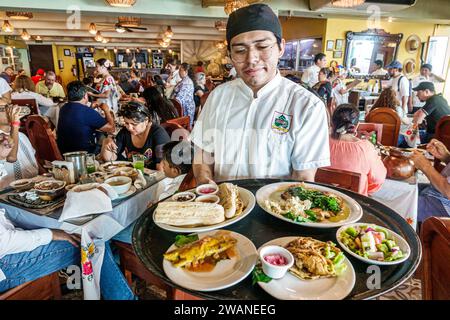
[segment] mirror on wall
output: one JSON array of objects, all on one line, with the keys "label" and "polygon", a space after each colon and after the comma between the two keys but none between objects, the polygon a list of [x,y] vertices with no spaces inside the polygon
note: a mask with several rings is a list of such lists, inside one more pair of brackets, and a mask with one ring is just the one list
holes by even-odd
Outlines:
[{"label": "mirror on wall", "polygon": [[344,63],[347,69],[351,69],[354,74],[359,74],[364,75],[371,74],[375,69],[375,60],[382,60],[385,66],[397,58],[399,45],[403,37],[403,33],[395,34],[390,34],[381,29],[369,29],[362,32],[347,32],[346,37],[346,46]]}]

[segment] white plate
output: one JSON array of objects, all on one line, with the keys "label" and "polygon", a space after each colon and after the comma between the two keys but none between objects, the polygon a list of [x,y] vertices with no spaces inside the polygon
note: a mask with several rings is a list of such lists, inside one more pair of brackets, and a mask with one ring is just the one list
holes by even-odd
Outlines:
[{"label": "white plate", "polygon": [[362,207],[352,198],[342,193],[331,188],[319,185],[304,183],[305,186],[319,191],[328,192],[332,193],[342,198],[346,203],[350,210],[350,213],[347,219],[336,222],[306,222],[300,223],[284,217],[282,215],[274,213],[267,209],[264,204],[265,200],[269,198],[272,193],[295,184],[300,184],[300,182],[282,182],[278,183],[270,184],[259,189],[256,193],[256,200],[258,204],[263,210],[277,218],[291,223],[309,227],[322,228],[328,228],[339,227],[346,224],[357,222],[362,217],[363,213]]},{"label": "white plate", "polygon": [[118,198],[114,199],[117,200],[119,200],[127,197],[132,195],[133,194],[137,191],[136,187],[132,185],[128,191],[122,194],[120,194],[119,193]]},{"label": "white plate", "polygon": [[20,189],[27,188],[31,186],[33,182],[29,179],[19,179],[21,180],[16,180],[10,183],[9,186],[15,189]]},{"label": "white plate", "polygon": [[[336,233],[336,237],[339,244],[345,251],[354,257],[366,263],[376,265],[393,265],[401,263],[407,260],[411,252],[410,247],[406,240],[396,233],[384,227],[373,224],[367,223],[356,223],[352,224],[346,225],[338,229]],[[387,262],[374,260],[359,256],[359,255],[353,252],[345,245],[340,241],[340,236],[348,227],[355,226],[363,226],[361,225],[369,226],[373,228],[378,227],[386,230],[391,238],[397,243],[401,250],[404,255],[404,257],[400,259],[393,261]]]},{"label": "white plate", "polygon": [[[281,300],[339,300],[345,298],[352,290],[355,284],[356,276],[352,265],[346,257],[344,263],[348,266],[344,273],[337,277],[311,280],[302,280],[292,274],[288,271],[283,278],[275,280],[273,278],[269,283],[258,282],[261,288],[274,297]],[[264,246],[271,245],[275,245],[284,246],[299,237],[282,237],[268,242],[261,246],[258,251]]]},{"label": "white plate", "polygon": [[[100,171],[107,172],[105,171],[111,172],[111,169],[107,170],[106,167],[111,164],[111,160],[100,165],[99,168]],[[113,166],[114,165],[121,164],[127,164],[127,167],[129,167],[133,168],[133,163],[128,161],[112,161]]]},{"label": "white plate", "polygon": [[[235,258],[219,261],[211,272],[192,272],[179,267],[175,267],[167,260],[163,259],[163,269],[168,278],[178,285],[190,290],[203,291],[212,291],[224,289],[234,285],[246,278],[252,271],[257,260],[257,250],[253,243],[246,237],[238,233],[228,231],[237,241],[236,247],[238,254]],[[218,231],[212,231],[199,234],[199,239],[214,234]],[[173,244],[167,251],[173,250],[177,247]]]},{"label": "white plate", "polygon": [[[253,209],[255,205],[255,197],[252,192],[244,188],[238,187],[240,196],[245,206],[245,210],[241,214],[230,219],[226,219],[226,220],[220,223],[211,225],[204,226],[190,227],[184,227],[174,226],[166,224],[160,223],[154,223],[161,228],[170,231],[181,233],[191,233],[204,232],[213,230],[225,227],[235,223],[240,220],[247,216]],[[170,197],[167,201],[173,201]],[[153,217],[154,221],[155,212],[154,210]],[[195,189],[189,191],[195,192]]]}]

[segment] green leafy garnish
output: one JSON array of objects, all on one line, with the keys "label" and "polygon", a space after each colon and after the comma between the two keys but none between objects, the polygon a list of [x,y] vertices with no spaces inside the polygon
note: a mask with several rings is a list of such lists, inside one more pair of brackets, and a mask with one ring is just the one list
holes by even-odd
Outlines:
[{"label": "green leafy garnish", "polygon": [[263,271],[261,266],[259,265],[258,265],[254,267],[252,274],[252,284],[254,285],[258,282],[262,282],[267,283],[271,281],[272,279],[272,278],[266,275]]},{"label": "green leafy garnish", "polygon": [[199,240],[199,238],[197,234],[193,234],[191,235],[177,235],[175,239],[175,244],[177,247],[181,247],[186,245],[192,242]]},{"label": "green leafy garnish", "polygon": [[293,196],[298,197],[301,201],[308,200],[312,202],[312,208],[319,208],[323,210],[330,211],[337,213],[341,210],[341,208],[336,198],[331,196],[327,196],[327,195],[320,191],[313,190],[309,190],[300,186],[292,187],[287,190]]},{"label": "green leafy garnish", "polygon": [[293,220],[295,222],[301,223],[304,222],[312,222],[316,221],[315,214],[314,217],[315,220],[308,218],[300,216],[297,216],[293,215],[290,211],[285,214],[283,214],[284,217],[288,219]]}]

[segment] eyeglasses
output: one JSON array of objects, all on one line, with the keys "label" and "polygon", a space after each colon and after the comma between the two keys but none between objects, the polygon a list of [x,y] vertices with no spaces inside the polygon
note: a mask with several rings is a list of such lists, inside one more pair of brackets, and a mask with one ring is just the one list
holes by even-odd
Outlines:
[{"label": "eyeglasses", "polygon": [[[231,58],[234,62],[241,63],[245,61],[246,60],[252,46],[244,46],[239,45],[231,48],[230,53]],[[276,42],[275,42],[271,44],[263,43],[259,43],[254,46],[255,48],[258,52],[260,58],[263,59],[268,59],[271,57],[272,53],[272,48],[278,43]]]}]

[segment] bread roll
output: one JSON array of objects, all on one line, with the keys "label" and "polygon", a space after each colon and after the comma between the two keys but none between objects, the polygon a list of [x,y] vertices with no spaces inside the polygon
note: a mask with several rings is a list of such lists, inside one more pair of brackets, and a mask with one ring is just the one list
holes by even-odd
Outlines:
[{"label": "bread roll", "polygon": [[234,185],[230,183],[223,183],[219,185],[219,196],[221,200],[220,203],[224,208],[225,212],[225,216],[228,220],[233,217],[237,214],[238,206],[238,201],[239,193],[238,188]]},{"label": "bread roll", "polygon": [[197,202],[186,202],[182,203],[178,202],[161,202],[155,210],[154,221],[157,223],[162,223],[175,226],[211,225],[219,223],[225,220],[224,208],[217,204]]}]

